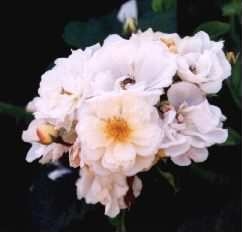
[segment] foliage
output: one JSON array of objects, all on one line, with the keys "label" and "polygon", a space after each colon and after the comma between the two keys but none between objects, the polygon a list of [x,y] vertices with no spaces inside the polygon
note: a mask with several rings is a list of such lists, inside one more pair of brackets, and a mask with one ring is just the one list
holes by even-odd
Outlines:
[{"label": "foliage", "polygon": [[212,39],[217,39],[223,35],[224,35],[229,32],[230,28],[230,25],[231,24],[218,21],[211,21],[204,23],[200,25],[196,28],[195,32],[202,31],[204,31],[208,33]]}]

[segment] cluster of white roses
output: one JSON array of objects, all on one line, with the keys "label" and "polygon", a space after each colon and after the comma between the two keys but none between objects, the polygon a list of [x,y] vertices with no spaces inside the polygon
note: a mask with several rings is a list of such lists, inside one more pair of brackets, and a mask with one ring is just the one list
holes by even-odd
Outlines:
[{"label": "cluster of white roses", "polygon": [[183,166],[191,164],[191,161],[198,162],[206,161],[208,154],[207,147],[217,143],[224,143],[228,134],[226,129],[222,128],[225,118],[218,107],[210,104],[205,95],[217,93],[221,88],[223,80],[229,77],[231,72],[231,67],[223,52],[223,42],[217,42],[211,41],[205,32],[200,32],[191,37],[180,38],[177,34],[167,34],[150,30],[131,35],[130,39],[124,39],[117,35],[110,35],[101,46],[97,44],[84,50],[79,49],[75,51],[67,58],[56,59],[54,67],[43,75],[38,92],[39,96],[29,103],[27,109],[33,112],[35,118],[30,124],[28,129],[23,132],[23,140],[32,144],[26,158],[29,163],[39,157],[42,164],[55,161],[64,155],[69,157],[70,166],[80,169],[80,179],[76,182],[78,199],[85,198],[86,202],[94,204],[99,202],[105,206],[105,214],[111,217],[116,216],[121,209],[129,207],[133,200],[141,193],[142,183],[136,174],[140,172],[147,171],[161,159],[170,158],[175,164]]}]

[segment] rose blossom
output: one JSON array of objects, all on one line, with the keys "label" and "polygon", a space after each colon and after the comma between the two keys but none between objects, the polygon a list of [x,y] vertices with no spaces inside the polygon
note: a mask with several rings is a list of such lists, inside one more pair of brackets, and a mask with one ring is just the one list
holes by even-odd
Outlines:
[{"label": "rose blossom", "polygon": [[159,142],[162,136],[162,132],[160,126],[160,121],[157,110],[154,105],[158,100],[156,96],[152,97],[143,96],[142,92],[128,91],[124,91],[120,93],[107,93],[95,98],[89,100],[79,113],[80,120],[77,126],[77,132],[81,145],[81,158],[83,162],[96,168],[96,171],[103,168],[109,171],[126,173],[128,175],[133,175],[140,171],[147,169],[151,166],[159,147]]},{"label": "rose blossom", "polygon": [[208,147],[217,143],[223,143],[227,139],[228,133],[226,129],[222,129],[222,123],[225,119],[218,107],[209,104],[209,103],[200,89],[193,84],[185,82],[179,82],[171,86],[167,94],[169,102],[160,107],[163,112],[163,130],[165,134],[164,138],[162,141],[161,148],[165,150],[167,155],[178,165],[189,165],[191,161],[200,162],[206,160],[208,155],[207,148]]},{"label": "rose blossom", "polygon": [[117,216],[121,209],[127,208],[127,204],[125,200],[125,197],[130,187],[133,195],[133,197],[139,197],[142,187],[142,183],[140,179],[136,176],[133,180],[132,186],[128,186],[127,177],[120,174],[116,173],[106,176],[99,176],[94,174],[91,170],[85,167],[80,171],[81,178],[76,182],[77,189],[77,193],[78,199],[85,198],[86,203],[91,204],[95,204],[99,202],[100,203],[105,206],[105,215],[108,215],[109,217],[113,217]]}]

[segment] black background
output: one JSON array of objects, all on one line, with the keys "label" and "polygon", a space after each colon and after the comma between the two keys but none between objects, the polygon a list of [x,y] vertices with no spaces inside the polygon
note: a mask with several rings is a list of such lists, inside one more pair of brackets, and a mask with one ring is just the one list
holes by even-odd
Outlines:
[{"label": "black background", "polygon": [[[180,181],[181,191],[175,196],[165,181],[151,178],[153,171],[142,176],[145,185],[143,193],[129,213],[127,220],[128,231],[166,231],[192,232],[206,231],[227,232],[240,231],[240,186],[241,180],[240,166],[241,162],[240,146],[232,148],[215,147],[210,150],[210,157],[205,166],[219,174],[215,184],[191,174],[190,168],[176,168]],[[3,12],[1,22],[1,65],[0,100],[21,106],[23,106],[36,95],[41,75],[55,58],[66,56],[70,53],[70,48],[63,42],[62,35],[65,24],[71,20],[85,20],[105,14],[114,8],[118,8],[122,1],[67,1],[63,3],[59,1],[13,2],[0,6]],[[39,232],[37,231],[50,232],[59,227],[53,221],[63,220],[58,217],[58,213],[74,201],[75,195],[74,183],[76,175],[69,177],[64,181],[53,184],[43,176],[47,169],[36,164],[29,164],[25,163],[25,156],[29,146],[21,141],[21,132],[27,126],[25,122],[18,122],[13,118],[0,115],[0,203],[0,232],[30,231]],[[202,0],[204,1],[180,0],[177,7],[178,31],[181,35],[192,34],[194,28],[202,22],[212,19],[220,19],[221,13],[216,1]],[[64,227],[62,231],[93,231],[97,229],[109,231],[110,227],[100,208],[90,212],[82,223],[76,220]],[[227,125],[239,130],[241,126],[240,116],[229,95],[228,91],[225,86],[220,97],[213,101],[222,106],[223,111],[228,118]],[[29,190],[33,182],[38,186],[31,194]]]}]

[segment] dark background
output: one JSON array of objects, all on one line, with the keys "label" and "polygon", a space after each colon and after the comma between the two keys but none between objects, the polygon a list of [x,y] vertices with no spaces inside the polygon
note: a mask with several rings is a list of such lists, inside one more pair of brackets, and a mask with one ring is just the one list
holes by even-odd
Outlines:
[{"label": "dark background", "polygon": [[[169,185],[156,174],[154,170],[143,175],[144,187],[142,194],[130,211],[127,218],[128,231],[135,231],[196,232],[204,231],[209,232],[235,232],[240,231],[241,201],[241,167],[240,146],[235,147],[214,147],[209,150],[211,154],[207,162],[200,166],[212,171],[208,179],[190,168],[181,168],[168,164],[179,177],[178,183],[181,190],[175,195]],[[78,231],[112,230],[100,207],[91,208],[82,221],[78,220],[77,212],[84,210],[82,201],[77,207],[75,196],[75,185],[76,173],[54,183],[47,179],[46,174],[53,167],[42,167],[37,163],[29,164],[25,163],[25,156],[29,146],[21,141],[21,132],[28,125],[23,121],[18,122],[14,119],[0,114],[0,143],[1,147],[0,180],[0,232],[31,231],[37,232]],[[23,106],[36,95],[41,75],[55,58],[66,56],[70,53],[70,48],[63,42],[62,35],[65,24],[71,20],[85,20],[103,15],[120,6],[122,1],[67,1],[63,3],[51,1],[45,3],[41,1],[29,3],[20,1],[11,3],[0,8],[6,13],[2,14],[1,25],[1,69],[0,100],[17,105]],[[182,35],[192,34],[194,28],[202,22],[213,19],[219,19],[221,15],[217,1],[179,0],[177,8],[177,22],[178,32]],[[241,131],[240,113],[232,101],[227,89],[225,86],[219,97],[212,101],[221,106],[224,113],[228,118],[227,125]],[[35,186],[31,188],[33,182]]]}]

